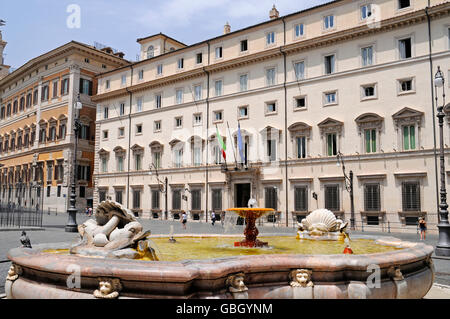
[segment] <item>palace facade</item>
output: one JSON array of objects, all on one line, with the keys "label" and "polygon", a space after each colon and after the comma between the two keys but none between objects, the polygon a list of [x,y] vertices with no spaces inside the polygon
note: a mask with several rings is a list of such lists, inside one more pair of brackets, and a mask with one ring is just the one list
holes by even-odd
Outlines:
[{"label": "palace facade", "polygon": [[[326,207],[345,220],[352,219],[351,203],[342,166],[336,157],[341,153],[347,175],[353,174],[354,216],[358,229],[368,226],[399,231],[415,231],[418,217],[425,216],[430,226],[437,223],[437,189],[432,78],[438,65],[450,79],[450,4],[446,1],[429,1],[387,0],[357,1],[339,0],[281,17],[274,6],[268,21],[233,32],[227,22],[223,35],[191,45],[186,45],[163,34],[138,39],[141,49],[141,61],[100,74],[96,77],[98,85],[97,95],[92,98],[97,105],[95,146],[94,203],[110,198],[123,204],[144,218],[178,219],[185,210],[191,220],[208,221],[210,211],[220,213],[231,207],[246,207],[249,197],[256,198],[260,207],[273,207],[277,213],[265,217],[264,221],[292,226],[315,208]],[[221,153],[217,131],[226,143],[226,165]],[[445,129],[446,145],[450,145],[450,131],[447,123]],[[238,122],[242,139],[241,152],[238,146]],[[448,94],[449,80],[444,87]]]},{"label": "palace facade", "polygon": [[81,101],[83,108],[77,112],[82,127],[79,131],[76,172],[77,182],[77,207],[81,208],[92,205],[93,190],[92,181],[94,154],[94,146],[96,105],[90,101],[97,88],[95,74],[128,64],[121,53],[114,54],[110,48],[99,49],[73,41],[31,60],[11,73],[7,72],[0,79],[0,200],[2,204],[16,205],[33,209],[37,207],[62,212],[67,211],[74,160],[74,148],[75,136],[74,131],[75,111],[74,106],[77,101]]}]

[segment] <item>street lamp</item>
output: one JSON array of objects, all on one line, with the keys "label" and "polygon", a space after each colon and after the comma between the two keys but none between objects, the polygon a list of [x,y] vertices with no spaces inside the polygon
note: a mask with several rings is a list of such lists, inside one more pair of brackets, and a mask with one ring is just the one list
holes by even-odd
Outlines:
[{"label": "street lamp", "polygon": [[[439,221],[438,227],[439,231],[439,238],[436,246],[435,253],[438,256],[450,256],[450,226],[448,218],[448,205],[446,199],[447,196],[445,184],[445,162],[444,151],[443,128],[445,114],[443,111],[445,103],[445,78],[438,65],[438,70],[435,76],[434,82],[435,86],[436,94],[437,116],[439,120],[440,142],[440,175],[441,179]],[[443,101],[442,105],[438,106],[438,88],[442,88],[442,93]]]},{"label": "street lamp", "polygon": [[343,158],[343,154],[340,152],[338,152],[337,157],[338,162],[337,164],[339,167],[342,163],[342,167],[343,173],[345,180],[345,187],[347,191],[350,195],[351,207],[351,216],[350,220],[351,224],[351,229],[354,230],[355,228],[355,223],[354,204],[353,183],[353,172],[351,169],[348,176],[346,173],[345,168],[345,164]]},{"label": "street lamp", "polygon": [[74,122],[74,130],[75,138],[74,151],[74,155],[72,169],[72,178],[70,200],[70,206],[67,211],[68,213],[68,221],[64,231],[68,232],[78,232],[76,218],[77,211],[76,204],[76,175],[77,157],[78,137],[78,133],[81,127],[81,124],[78,118],[78,110],[82,109],[82,104],[80,98],[80,94],[78,94],[77,101],[74,105],[74,113],[75,117]]}]

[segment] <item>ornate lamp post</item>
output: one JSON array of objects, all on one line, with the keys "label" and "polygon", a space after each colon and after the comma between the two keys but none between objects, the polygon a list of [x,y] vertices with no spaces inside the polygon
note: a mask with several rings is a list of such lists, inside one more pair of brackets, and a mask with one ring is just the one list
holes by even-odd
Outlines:
[{"label": "ornate lamp post", "polygon": [[81,128],[81,124],[78,118],[78,110],[82,108],[82,104],[80,98],[80,94],[78,94],[77,101],[74,106],[75,117],[74,122],[74,131],[75,137],[74,152],[74,156],[72,168],[72,178],[70,200],[70,206],[67,211],[68,213],[68,221],[64,231],[69,232],[78,232],[77,226],[76,217],[77,212],[76,203],[76,175],[77,157],[78,137],[78,133]]},{"label": "ornate lamp post", "polygon": [[355,228],[355,223],[354,204],[353,183],[353,172],[351,169],[348,176],[346,173],[345,168],[345,164],[343,158],[343,154],[340,152],[338,152],[337,157],[338,162],[338,166],[342,165],[343,174],[345,179],[345,187],[347,191],[350,195],[351,207],[351,216],[350,220],[351,224],[351,229],[354,230]]},{"label": "ornate lamp post", "polygon": [[450,226],[448,218],[448,211],[447,196],[445,184],[445,162],[444,151],[443,128],[445,114],[443,111],[445,103],[445,78],[438,65],[438,70],[435,76],[434,85],[435,83],[436,97],[436,105],[438,105],[438,88],[442,88],[443,103],[437,107],[439,123],[440,139],[440,175],[441,179],[439,221],[438,227],[439,231],[439,238],[436,246],[435,253],[438,256],[450,256]]}]

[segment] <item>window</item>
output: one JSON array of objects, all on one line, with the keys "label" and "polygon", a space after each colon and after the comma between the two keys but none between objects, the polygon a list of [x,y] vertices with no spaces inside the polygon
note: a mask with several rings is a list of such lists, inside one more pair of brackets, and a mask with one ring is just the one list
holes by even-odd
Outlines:
[{"label": "window", "polygon": [[80,186],[79,189],[79,197],[81,198],[85,198],[86,196],[86,187],[84,186]]},{"label": "window", "polygon": [[135,157],[135,169],[136,171],[140,171],[142,168],[142,155],[140,154],[135,154],[134,159]]},{"label": "window", "polygon": [[365,184],[364,187],[364,207],[365,211],[377,211],[377,212],[381,210],[380,191],[380,184]]},{"label": "window", "polygon": [[124,127],[120,127],[118,130],[118,136],[119,138],[124,137],[124,131],[125,133]]},{"label": "window", "polygon": [[108,89],[110,89],[110,80],[106,80],[105,84],[105,88]]},{"label": "window", "polygon": [[304,61],[300,61],[302,62],[298,62],[294,63],[294,68],[296,80],[301,80],[305,78],[305,66]]},{"label": "window", "polygon": [[176,104],[180,104],[183,103],[183,89],[177,89],[176,92]]},{"label": "window", "polygon": [[161,131],[161,121],[155,121],[154,124],[154,131],[157,132]]},{"label": "window", "polygon": [[324,104],[326,105],[337,104],[337,93],[335,92],[324,93],[325,97],[325,99]]},{"label": "window", "polygon": [[400,59],[407,59],[412,57],[412,45],[411,38],[407,38],[399,40],[399,53]]},{"label": "window", "polygon": [[92,96],[92,85],[93,87],[92,81],[81,78],[80,79],[80,92],[81,94],[85,94],[91,96]]},{"label": "window", "polygon": [[49,133],[49,140],[51,141],[55,141],[56,139],[56,128],[57,127],[53,126],[51,128],[50,126]]},{"label": "window", "polygon": [[183,163],[183,149],[178,149],[174,150],[174,164],[176,168],[178,168],[182,167]]},{"label": "window", "polygon": [[239,118],[248,118],[248,107],[246,106],[242,106],[238,108],[239,113],[238,114]]},{"label": "window", "polygon": [[193,145],[193,162],[194,166],[200,166],[202,163],[202,146],[200,145]]},{"label": "window", "polygon": [[23,97],[20,98],[19,110],[22,111],[24,110],[25,106],[25,98]]},{"label": "window", "polygon": [[201,85],[197,85],[194,87],[195,99],[197,101],[198,101],[202,99],[202,87]]},{"label": "window", "polygon": [[155,105],[156,109],[160,109],[162,106],[162,96],[161,94],[157,94],[156,96],[155,94]]},{"label": "window", "polygon": [[334,16],[332,15],[328,15],[330,16],[325,16],[324,19],[324,29],[327,30],[334,28]]},{"label": "window", "polygon": [[31,107],[32,101],[32,96],[31,92],[27,94],[26,101],[26,106],[27,108]]},{"label": "window", "polygon": [[192,190],[191,193],[191,206],[192,210],[201,210],[201,190]]},{"label": "window", "polygon": [[77,165],[78,174],[77,175],[77,179],[83,181],[89,181],[90,179],[90,166],[84,165]]},{"label": "window", "polygon": [[108,130],[104,130],[103,133],[103,139],[107,139],[108,137]]},{"label": "window", "polygon": [[246,91],[247,91],[248,87],[248,76],[246,73],[245,75],[241,75],[240,78],[240,90],[241,92]]},{"label": "window", "polygon": [[295,25],[295,37],[298,38],[304,36],[304,24],[303,23]]},{"label": "window", "polygon": [[108,162],[106,157],[102,157],[101,161],[102,163],[102,171],[103,173],[107,173],[108,171]]},{"label": "window", "polygon": [[369,130],[365,130],[365,152],[368,153],[376,153],[377,151],[377,134],[376,129],[367,129]]},{"label": "window", "polygon": [[223,93],[223,81],[221,80],[216,80],[215,83],[215,96],[221,96]]},{"label": "window", "polygon": [[241,52],[245,52],[248,51],[248,40],[242,40],[240,43],[240,50]]},{"label": "window", "polygon": [[67,95],[69,92],[69,80],[70,82],[69,78],[66,78],[62,80],[61,85],[61,95]]},{"label": "window", "polygon": [[276,113],[277,109],[276,107],[276,103],[274,102],[269,102],[267,103],[266,104],[266,114],[271,113]]},{"label": "window", "polygon": [[222,209],[222,190],[220,189],[213,189],[212,192],[212,210],[215,211],[221,211]]},{"label": "window", "polygon": [[306,158],[306,137],[304,136],[299,136],[297,137],[296,138],[297,157],[298,159],[302,159]]},{"label": "window", "polygon": [[278,188],[272,187],[265,187],[265,208],[271,208],[275,210],[275,211],[278,210],[277,189]]},{"label": "window", "polygon": [[326,134],[326,138],[327,156],[336,156],[337,154],[337,138],[336,133],[328,133],[330,134]]},{"label": "window", "polygon": [[331,211],[339,211],[340,209],[339,189],[339,185],[325,185],[325,208]]},{"label": "window", "polygon": [[[88,58],[86,58],[84,59],[85,63],[90,63],[90,59]],[[46,70],[48,66],[46,64]]]},{"label": "window", "polygon": [[109,111],[109,107],[105,106],[104,109],[104,119],[108,119]]},{"label": "window", "polygon": [[405,8],[410,7],[410,0],[398,0],[398,8],[401,9]]},{"label": "window", "polygon": [[420,186],[419,182],[404,182],[402,185],[402,205],[403,211],[420,211],[421,209],[420,196]]},{"label": "window", "polygon": [[267,141],[267,154],[268,160],[272,162],[275,161],[276,161],[276,140],[274,139],[270,139],[270,137]]},{"label": "window", "polygon": [[[58,97],[58,81],[54,81],[52,84],[53,91],[52,96],[54,98]],[[21,107],[22,109],[22,104]]]},{"label": "window", "polygon": [[172,193],[172,209],[175,210],[180,210],[181,208],[181,190],[174,190]]},{"label": "window", "polygon": [[221,164],[222,162],[222,151],[220,147],[216,145],[214,147],[213,145],[214,162],[214,164]]},{"label": "window", "polygon": [[121,85],[124,86],[126,85],[126,75],[122,75],[121,78]]},{"label": "window", "polygon": [[223,119],[223,112],[221,111],[214,111],[214,121],[217,122],[222,121]]},{"label": "window", "polygon": [[144,76],[144,70],[139,70],[138,77],[139,80],[143,80]]},{"label": "window", "polygon": [[308,204],[307,187],[305,186],[296,186],[294,189],[294,210],[298,212],[304,212],[308,211]]},{"label": "window", "polygon": [[119,111],[119,115],[122,116],[125,114],[125,103],[120,103]]},{"label": "window", "polygon": [[147,59],[155,57],[154,56],[154,46],[152,45],[150,45],[147,50]]},{"label": "window", "polygon": [[121,156],[117,156],[117,171],[119,172],[123,172],[124,168],[123,163],[124,165],[124,157],[120,155]]},{"label": "window", "polygon": [[182,117],[178,117],[176,118],[175,119],[175,127],[177,128],[181,128],[182,126]]},{"label": "window", "polygon": [[53,164],[49,162],[47,164],[47,181],[52,181],[53,177]]},{"label": "window", "polygon": [[179,60],[178,58],[178,69],[183,69],[184,67],[184,58],[180,58]]},{"label": "window", "polygon": [[202,53],[198,53],[197,55],[196,53],[196,62],[197,64],[201,64],[202,62],[202,58],[203,54]]},{"label": "window", "polygon": [[142,134],[143,130],[143,128],[142,124],[137,124],[136,127],[136,134]]},{"label": "window", "polygon": [[325,56],[325,74],[331,74],[335,72],[335,55],[328,55],[330,56]]},{"label": "window", "polygon": [[295,108],[298,109],[302,109],[306,108],[306,97],[297,97],[299,98],[295,98]]},{"label": "window", "polygon": [[201,125],[202,123],[202,114],[200,113],[196,113],[198,114],[194,114],[194,125]]},{"label": "window", "polygon": [[267,46],[275,44],[275,33],[273,32],[269,32],[268,34],[267,32],[266,39],[266,44]]},{"label": "window", "polygon": [[400,91],[403,92],[409,92],[413,91],[413,81],[411,80],[401,80],[400,83]]},{"label": "window", "polygon": [[373,64],[373,47],[371,46],[367,47],[365,47],[361,49],[362,65],[363,66],[369,66]]},{"label": "window", "polygon": [[370,17],[372,16],[372,4],[367,4],[362,6],[361,7],[361,20],[365,20]]},{"label": "window", "polygon": [[157,151],[153,152],[153,163],[156,168],[160,168],[161,162],[161,152]]},{"label": "window", "polygon": [[141,112],[142,111],[143,99],[144,98],[140,97],[138,98],[137,99],[137,106],[136,104],[137,108],[136,111],[139,112]]},{"label": "window", "polygon": [[158,190],[152,190],[152,203],[151,208],[157,210],[160,208],[160,191]]},{"label": "window", "polygon": [[223,56],[223,49],[220,45],[220,47],[216,47],[215,50],[215,58],[218,59],[222,58]]},{"label": "window", "polygon": [[51,186],[47,186],[47,195],[45,196],[50,197],[51,193]]},{"label": "window", "polygon": [[142,191],[134,189],[136,190],[133,190],[133,209],[140,209],[141,205],[140,203],[141,201],[141,192]]},{"label": "window", "polygon": [[164,65],[160,64],[158,65],[157,66],[157,75],[162,75],[163,71],[163,66]]},{"label": "window", "polygon": [[49,88],[48,84],[47,84],[42,87],[42,92],[41,92],[42,94],[41,101],[47,101],[49,98]]},{"label": "window", "polygon": [[123,201],[122,196],[123,192],[121,190],[117,190],[115,193],[115,201],[121,204],[123,204]]},{"label": "window", "polygon": [[104,201],[106,201],[106,191],[102,190],[99,190],[99,201],[100,203]]},{"label": "window", "polygon": [[371,86],[364,86],[362,87],[363,93],[363,98],[370,98],[375,97],[375,86],[373,85],[369,85]]},{"label": "window", "polygon": [[275,68],[271,68],[266,70],[266,84],[269,86],[275,85]]},{"label": "window", "polygon": [[403,150],[407,151],[408,150],[415,150],[416,148],[415,128],[415,126],[413,125],[406,125],[408,126],[403,126]]}]

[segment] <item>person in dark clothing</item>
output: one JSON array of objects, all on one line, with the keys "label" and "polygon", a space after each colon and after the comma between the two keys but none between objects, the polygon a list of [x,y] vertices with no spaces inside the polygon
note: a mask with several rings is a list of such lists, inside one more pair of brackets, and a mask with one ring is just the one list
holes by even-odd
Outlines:
[{"label": "person in dark clothing", "polygon": [[425,218],[420,217],[419,220],[420,237],[421,240],[425,240],[426,239],[426,235],[427,225],[425,220],[423,219]]}]

